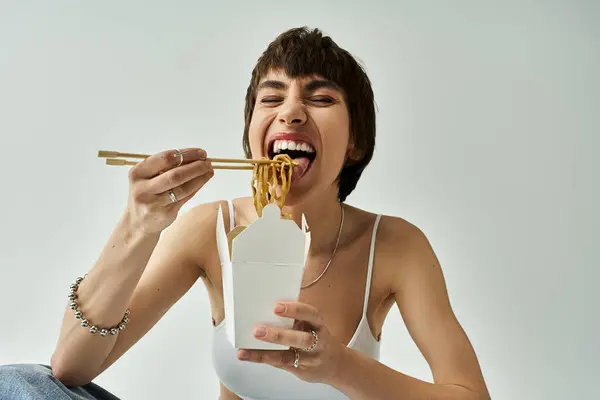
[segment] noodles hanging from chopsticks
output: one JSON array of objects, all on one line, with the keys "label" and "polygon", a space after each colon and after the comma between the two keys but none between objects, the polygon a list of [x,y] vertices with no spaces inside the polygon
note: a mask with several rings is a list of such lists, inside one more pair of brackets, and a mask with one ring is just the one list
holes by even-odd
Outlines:
[{"label": "noodles hanging from chopsticks", "polygon": [[297,163],[292,160],[288,154],[278,154],[273,159],[277,163],[263,164],[255,164],[253,172],[252,185],[254,204],[259,217],[262,217],[262,211],[265,206],[275,201],[281,210],[281,217],[288,218],[290,217],[283,212],[283,208],[288,193],[290,189],[293,169]]}]

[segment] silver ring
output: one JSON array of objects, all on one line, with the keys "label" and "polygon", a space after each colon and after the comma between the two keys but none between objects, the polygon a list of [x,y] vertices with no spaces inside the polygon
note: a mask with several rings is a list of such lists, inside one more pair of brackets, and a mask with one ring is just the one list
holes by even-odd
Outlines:
[{"label": "silver ring", "polygon": [[172,190],[169,190],[168,193],[168,195],[172,203],[177,203],[178,199],[177,198]]},{"label": "silver ring", "polygon": [[294,348],[293,350],[295,354],[294,364],[293,362],[294,369],[299,367],[299,352]]},{"label": "silver ring", "polygon": [[178,149],[173,149],[176,150],[177,150],[176,156],[178,155],[180,157],[180,161],[178,165],[177,165],[178,167],[182,165],[183,161],[183,156],[184,152],[183,152]]},{"label": "silver ring", "polygon": [[313,343],[309,348],[303,349],[303,351],[308,352],[309,352],[313,351],[316,347],[318,343],[318,337],[317,333],[313,330],[311,330],[311,332],[314,338],[314,342]]}]

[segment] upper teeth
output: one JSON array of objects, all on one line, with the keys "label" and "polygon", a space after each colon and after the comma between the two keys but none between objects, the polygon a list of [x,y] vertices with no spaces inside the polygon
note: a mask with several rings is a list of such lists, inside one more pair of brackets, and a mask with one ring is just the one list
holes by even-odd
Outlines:
[{"label": "upper teeth", "polygon": [[290,150],[303,151],[311,153],[315,151],[314,147],[307,143],[288,140],[276,140],[273,145],[273,153],[279,153],[283,150]]}]

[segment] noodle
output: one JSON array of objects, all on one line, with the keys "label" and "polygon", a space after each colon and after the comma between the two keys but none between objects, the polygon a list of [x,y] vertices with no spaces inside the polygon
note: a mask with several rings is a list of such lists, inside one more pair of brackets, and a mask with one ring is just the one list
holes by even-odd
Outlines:
[{"label": "noodle", "polygon": [[[255,164],[253,169],[252,186],[254,205],[259,217],[262,217],[263,208],[267,205],[273,202],[277,203],[281,211],[281,218],[290,219],[291,215],[283,212],[283,207],[285,203],[286,197],[290,189],[293,169],[298,163],[294,161],[286,154],[281,154],[274,157],[275,163]],[[235,237],[244,230],[247,226],[237,226],[227,234],[230,256],[232,256],[232,243]]]},{"label": "noodle", "polygon": [[275,163],[255,164],[253,172],[252,183],[252,188],[254,203],[258,216],[262,218],[262,211],[265,206],[273,202],[277,203],[281,211],[281,216],[285,218],[291,217],[283,212],[283,207],[285,203],[286,197],[290,189],[293,169],[297,163],[291,159],[289,155],[285,154],[278,154],[274,158]]}]

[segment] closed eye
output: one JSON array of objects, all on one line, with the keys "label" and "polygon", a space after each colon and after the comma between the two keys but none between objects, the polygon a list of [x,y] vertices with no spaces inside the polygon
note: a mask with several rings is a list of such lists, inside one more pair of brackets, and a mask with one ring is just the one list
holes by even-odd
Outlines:
[{"label": "closed eye", "polygon": [[261,103],[267,103],[265,104],[273,103],[277,103],[282,101],[283,99],[280,97],[265,97],[261,99]]},{"label": "closed eye", "polygon": [[[314,96],[308,99],[312,102],[317,103],[322,106],[329,105],[333,104],[337,102],[337,100],[329,96]],[[285,100],[281,97],[277,96],[269,96],[261,98],[261,104],[272,105],[283,102]]]},{"label": "closed eye", "polygon": [[328,96],[317,96],[311,98],[311,101],[319,103],[328,104],[333,104],[335,101],[336,100]]}]

